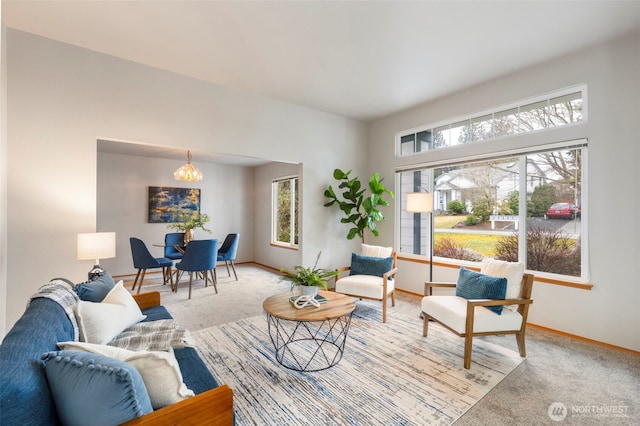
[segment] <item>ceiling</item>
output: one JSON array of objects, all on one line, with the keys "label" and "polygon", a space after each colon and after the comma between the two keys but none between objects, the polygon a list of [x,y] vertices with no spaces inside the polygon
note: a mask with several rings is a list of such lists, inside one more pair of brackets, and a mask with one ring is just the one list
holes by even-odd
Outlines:
[{"label": "ceiling", "polygon": [[243,91],[363,121],[370,121],[497,77],[640,29],[640,1],[518,1],[268,1],[57,1],[2,0],[2,20],[8,27]]}]

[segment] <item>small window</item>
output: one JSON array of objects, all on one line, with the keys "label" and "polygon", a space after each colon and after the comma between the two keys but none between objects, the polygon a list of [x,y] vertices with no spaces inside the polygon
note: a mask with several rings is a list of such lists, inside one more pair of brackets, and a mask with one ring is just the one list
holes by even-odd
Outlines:
[{"label": "small window", "polygon": [[273,181],[272,188],[273,201],[272,224],[272,243],[277,244],[297,247],[298,243],[298,176]]}]

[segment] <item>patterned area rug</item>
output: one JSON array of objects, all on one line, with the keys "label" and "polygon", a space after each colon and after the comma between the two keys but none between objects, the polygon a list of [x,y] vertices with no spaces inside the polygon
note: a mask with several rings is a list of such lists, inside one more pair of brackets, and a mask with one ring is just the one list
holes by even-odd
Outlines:
[{"label": "patterned area rug", "polygon": [[418,316],[401,315],[397,310],[384,325],[379,320],[379,305],[358,302],[350,327],[343,358],[336,366],[319,372],[301,373],[284,368],[275,360],[273,344],[268,334],[266,315],[256,316],[223,325],[192,332],[203,359],[219,382],[226,383],[233,389],[237,425],[446,425],[454,422],[523,361],[518,353],[479,339],[474,341],[471,370],[463,369],[463,340],[435,324],[431,324],[427,338],[422,338],[422,323]]}]

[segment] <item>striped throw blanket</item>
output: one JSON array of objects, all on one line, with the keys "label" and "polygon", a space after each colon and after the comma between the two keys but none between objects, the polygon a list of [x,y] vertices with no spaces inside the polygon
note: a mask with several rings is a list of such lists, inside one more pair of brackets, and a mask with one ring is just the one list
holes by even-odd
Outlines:
[{"label": "striped throw blanket", "polygon": [[27,304],[27,308],[32,300],[38,298],[49,298],[56,302],[63,308],[73,327],[74,333],[74,341],[78,341],[79,337],[79,331],[78,326],[74,312],[74,307],[80,299],[74,290],[74,284],[65,279],[60,278],[56,278],[44,285],[33,295],[32,295]]}]

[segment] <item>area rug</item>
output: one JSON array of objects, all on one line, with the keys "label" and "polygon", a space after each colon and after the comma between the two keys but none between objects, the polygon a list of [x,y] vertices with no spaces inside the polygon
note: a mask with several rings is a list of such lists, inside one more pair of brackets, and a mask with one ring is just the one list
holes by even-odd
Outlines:
[{"label": "area rug", "polygon": [[429,336],[422,338],[422,321],[416,316],[396,314],[390,316],[386,324],[379,322],[379,306],[358,302],[350,327],[343,358],[336,366],[319,372],[301,373],[284,368],[275,360],[273,344],[268,334],[266,316],[261,315],[193,332],[198,350],[210,370],[219,382],[228,384],[234,390],[234,405],[237,425],[449,425],[460,417],[523,361],[518,353],[479,339],[474,340],[471,370],[463,369],[463,340],[435,324],[430,325]]}]

